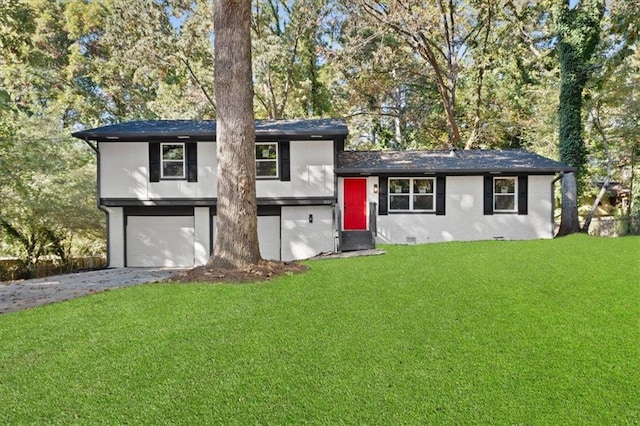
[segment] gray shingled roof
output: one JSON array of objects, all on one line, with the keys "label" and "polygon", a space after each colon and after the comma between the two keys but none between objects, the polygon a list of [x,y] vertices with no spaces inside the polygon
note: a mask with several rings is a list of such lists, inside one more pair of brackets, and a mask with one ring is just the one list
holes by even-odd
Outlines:
[{"label": "gray shingled roof", "polygon": [[[213,141],[216,137],[216,122],[212,120],[144,120],[120,123],[76,132],[71,135],[77,138],[102,141],[106,140],[141,141],[168,139],[206,140]],[[255,126],[256,138],[275,137],[295,137],[324,138],[338,136],[345,136],[349,133],[346,124],[342,119],[310,119],[306,120],[257,120]]]},{"label": "gray shingled roof", "polygon": [[336,171],[337,175],[362,174],[426,173],[458,173],[462,174],[471,173],[503,172],[512,173],[551,173],[575,171],[575,169],[564,164],[524,150],[466,150],[454,152],[446,151],[347,151],[339,153]]}]

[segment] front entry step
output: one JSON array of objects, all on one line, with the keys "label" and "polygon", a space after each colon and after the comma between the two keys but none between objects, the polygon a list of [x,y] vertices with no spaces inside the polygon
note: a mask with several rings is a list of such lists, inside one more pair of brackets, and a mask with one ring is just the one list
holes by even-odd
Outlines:
[{"label": "front entry step", "polygon": [[341,242],[340,251],[344,252],[348,251],[365,250],[371,249],[375,248],[375,240],[372,232],[368,231],[342,231],[340,240]]}]

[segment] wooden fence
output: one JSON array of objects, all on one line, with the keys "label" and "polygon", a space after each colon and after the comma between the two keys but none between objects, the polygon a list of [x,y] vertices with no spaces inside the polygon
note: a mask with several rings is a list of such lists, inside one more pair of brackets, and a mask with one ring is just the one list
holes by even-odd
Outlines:
[{"label": "wooden fence", "polygon": [[106,265],[106,258],[102,256],[86,256],[82,257],[73,257],[71,260],[71,265],[66,266],[60,264],[60,259],[54,257],[41,259],[37,264],[35,270],[28,269],[22,261],[18,259],[0,259],[0,281],[9,281],[21,279],[36,278],[41,278],[59,274],[67,273],[84,270],[91,270],[104,268]]}]

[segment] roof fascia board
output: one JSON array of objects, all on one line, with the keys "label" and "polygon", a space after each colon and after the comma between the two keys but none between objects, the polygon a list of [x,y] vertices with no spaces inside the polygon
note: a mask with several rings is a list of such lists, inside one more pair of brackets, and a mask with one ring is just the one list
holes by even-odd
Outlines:
[{"label": "roof fascia board", "polygon": [[554,174],[562,172],[574,172],[576,168],[511,168],[489,169],[403,169],[384,169],[366,168],[360,169],[356,168],[342,169],[335,169],[335,174],[339,176],[374,175],[402,175],[406,176],[415,175],[432,175],[436,174],[457,175],[461,176],[468,175],[502,174],[515,173],[533,175],[545,175]]},{"label": "roof fascia board", "polygon": [[[100,198],[100,205],[107,207],[131,207],[154,206],[161,206],[165,207],[176,206],[208,207],[217,206],[217,198],[205,198],[195,199],[185,198],[163,199],[144,200],[129,198]],[[323,205],[333,205],[337,200],[333,197],[302,197],[298,198],[294,197],[260,197],[256,199],[258,205],[284,206],[300,206]]]}]

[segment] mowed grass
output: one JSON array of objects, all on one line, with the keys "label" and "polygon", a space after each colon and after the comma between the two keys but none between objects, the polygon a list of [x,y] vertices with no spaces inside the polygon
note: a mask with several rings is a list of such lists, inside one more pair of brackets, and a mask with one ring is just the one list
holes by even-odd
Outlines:
[{"label": "mowed grass", "polygon": [[0,316],[0,424],[180,423],[185,424],[634,424],[640,423],[640,238],[600,239],[580,235],[551,241],[448,243],[417,246],[387,246],[385,256],[307,262],[313,268],[306,274],[281,278],[268,283],[237,285],[153,284],[134,287]]}]

